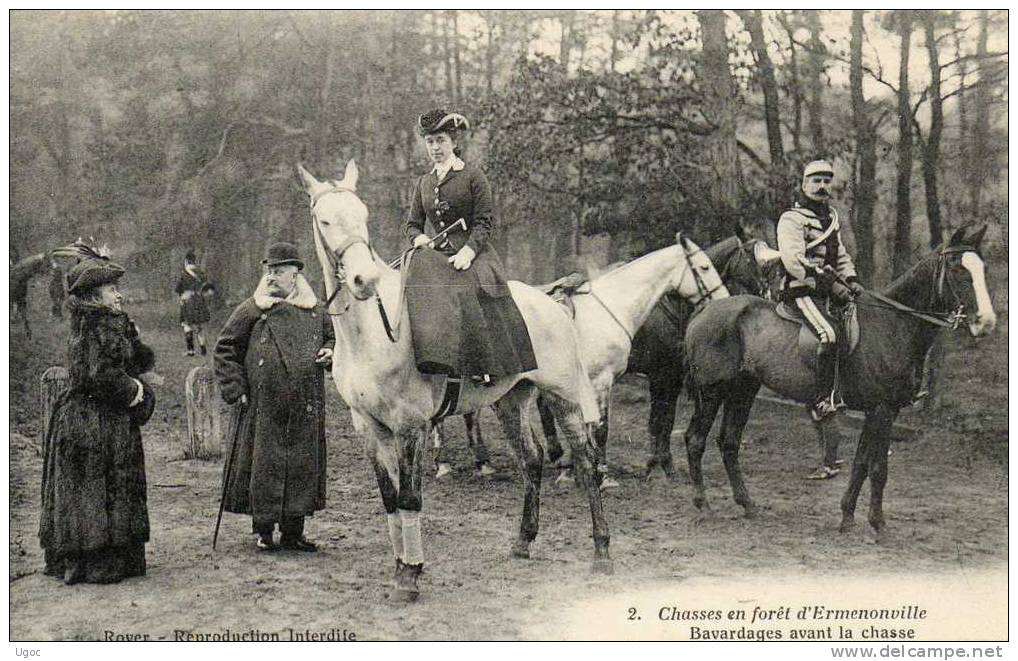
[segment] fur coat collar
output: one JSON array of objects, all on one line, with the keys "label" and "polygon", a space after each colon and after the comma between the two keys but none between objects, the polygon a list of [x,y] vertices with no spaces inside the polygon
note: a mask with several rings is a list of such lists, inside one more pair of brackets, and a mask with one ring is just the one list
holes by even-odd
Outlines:
[{"label": "fur coat collar", "polygon": [[253,296],[254,302],[259,309],[265,311],[279,303],[289,303],[301,309],[313,309],[317,303],[318,299],[310,285],[302,274],[298,273],[296,280],[296,286],[293,292],[286,298],[275,296],[269,293],[267,282],[267,276],[263,276],[259,283]]}]

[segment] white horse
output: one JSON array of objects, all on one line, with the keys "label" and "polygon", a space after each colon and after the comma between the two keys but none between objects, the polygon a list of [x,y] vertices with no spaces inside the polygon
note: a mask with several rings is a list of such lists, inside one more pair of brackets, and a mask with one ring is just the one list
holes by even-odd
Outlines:
[{"label": "white horse", "polygon": [[[399,272],[389,268],[370,246],[367,230],[368,209],[355,193],[359,170],[351,159],[341,182],[322,182],[298,165],[310,203],[316,249],[330,300],[345,288],[342,304],[329,305],[337,341],[333,377],[340,394],[350,408],[355,429],[363,436],[386,510],[389,535],[396,561],[394,599],[413,600],[419,592],[417,580],[424,563],[420,523],[423,457],[429,424],[442,402],[444,378],[423,374],[417,370]],[[463,381],[459,410],[474,411],[492,404],[519,460],[524,478],[524,505],[518,538],[511,549],[515,557],[529,557],[529,546],[538,533],[539,495],[544,451],[532,435],[526,413],[538,389],[552,405],[575,456],[577,469],[588,495],[593,525],[594,569],[608,574],[614,569],[609,554],[609,533],[592,467],[596,452],[588,441],[585,425],[599,418],[595,394],[580,359],[575,331],[561,307],[540,291],[512,280],[508,287],[529,331],[539,369],[500,378],[485,386]],[[395,320],[394,342],[389,339],[383,315]]]}]

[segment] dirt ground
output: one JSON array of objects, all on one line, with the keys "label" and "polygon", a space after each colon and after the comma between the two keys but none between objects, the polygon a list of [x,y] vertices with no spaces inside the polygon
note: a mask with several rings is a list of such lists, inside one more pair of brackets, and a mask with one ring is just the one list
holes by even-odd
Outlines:
[{"label": "dirt ground", "polygon": [[[183,386],[185,375],[201,358],[182,358],[182,340],[172,304],[128,306],[158,357],[157,370],[166,377],[152,421],[144,428],[151,535],[148,575],[111,586],[67,586],[41,573],[43,561],[37,540],[40,477],[38,379],[45,367],[64,361],[67,322],[50,322],[42,283],[33,283],[31,316],[37,334],[29,341],[18,324],[10,325],[10,636],[12,640],[97,640],[115,634],[147,634],[153,639],[174,640],[177,631],[281,633],[312,631],[370,639],[686,638],[689,627],[626,629],[630,606],[639,605],[641,620],[657,620],[648,609],[667,604],[699,609],[725,595],[728,603],[775,599],[801,583],[805,595],[885,600],[890,607],[914,598],[939,616],[962,602],[991,622],[1006,612],[1006,586],[1001,590],[1007,559],[1007,276],[997,276],[994,300],[1000,316],[997,334],[977,344],[966,336],[949,338],[941,405],[932,412],[906,412],[902,419],[925,430],[920,439],[895,444],[884,503],[892,536],[878,546],[864,523],[869,489],[860,498],[858,530],[841,536],[836,530],[846,475],[821,483],[802,479],[819,458],[804,414],[777,405],[758,402],[748,426],[742,456],[748,485],[762,511],[758,519],[746,520],[732,500],[716,447],[710,446],[704,466],[715,517],[699,521],[686,475],[671,483],[659,474],[645,480],[647,393],[642,377],[629,377],[616,389],[610,459],[621,486],[604,497],[617,571],[611,577],[591,575],[592,541],[587,501],[578,490],[556,488],[549,468],[543,490],[541,531],[529,561],[509,558],[523,501],[513,459],[490,411],[482,415],[482,425],[500,473],[495,479],[474,478],[460,423],[449,423],[458,471],[451,480],[426,479],[423,521],[426,561],[419,602],[396,606],[385,600],[393,566],[380,497],[346,409],[330,385],[328,394],[329,508],[309,521],[308,536],[320,542],[319,554],[257,553],[246,517],[226,514],[217,553],[210,549],[219,496],[221,463],[181,460],[186,431]],[[682,403],[672,444],[677,467],[685,464],[681,433],[691,409]],[[852,457],[854,432],[842,455]],[[919,637],[940,638],[929,626]]]}]

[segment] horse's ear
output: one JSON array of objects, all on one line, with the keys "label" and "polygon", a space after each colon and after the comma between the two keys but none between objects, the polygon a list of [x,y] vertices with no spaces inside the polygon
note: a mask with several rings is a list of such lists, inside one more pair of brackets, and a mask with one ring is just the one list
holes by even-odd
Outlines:
[{"label": "horse's ear", "polygon": [[948,246],[955,246],[962,245],[965,241],[965,235],[966,227],[963,226],[954,232],[948,241]]},{"label": "horse's ear", "polygon": [[304,168],[302,164],[298,163],[297,165],[297,169],[301,177],[306,192],[310,195],[314,195],[317,191],[326,186],[326,185],[316,179],[308,170]]},{"label": "horse's ear", "polygon": [[987,230],[987,226],[985,225],[973,234],[968,237],[967,243],[972,246],[978,250]]},{"label": "horse's ear", "polygon": [[685,247],[684,238],[683,232],[679,231],[675,235],[675,240],[676,244],[681,245],[679,246]]},{"label": "horse's ear", "polygon": [[352,191],[355,191],[359,175],[359,171],[356,163],[354,159],[350,159],[347,164],[343,180],[344,187],[348,188]]}]

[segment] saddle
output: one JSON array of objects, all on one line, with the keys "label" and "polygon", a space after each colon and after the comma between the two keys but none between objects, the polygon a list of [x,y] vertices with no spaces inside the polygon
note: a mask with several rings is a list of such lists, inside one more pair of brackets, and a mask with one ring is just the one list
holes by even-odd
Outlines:
[{"label": "saddle", "polygon": [[565,308],[571,318],[575,318],[575,308],[571,297],[578,293],[586,293],[590,291],[589,280],[583,273],[573,272],[550,283],[534,286],[539,290],[543,292]]},{"label": "saddle", "polygon": [[[851,303],[832,310],[832,316],[836,323],[837,342],[839,355],[843,357],[851,355],[857,348],[860,336],[860,330],[857,313],[857,306]],[[798,347],[804,363],[813,364],[815,360],[819,339],[806,321],[798,307],[783,301],[777,304],[775,311],[778,316],[785,320],[801,325],[798,337]]]}]

